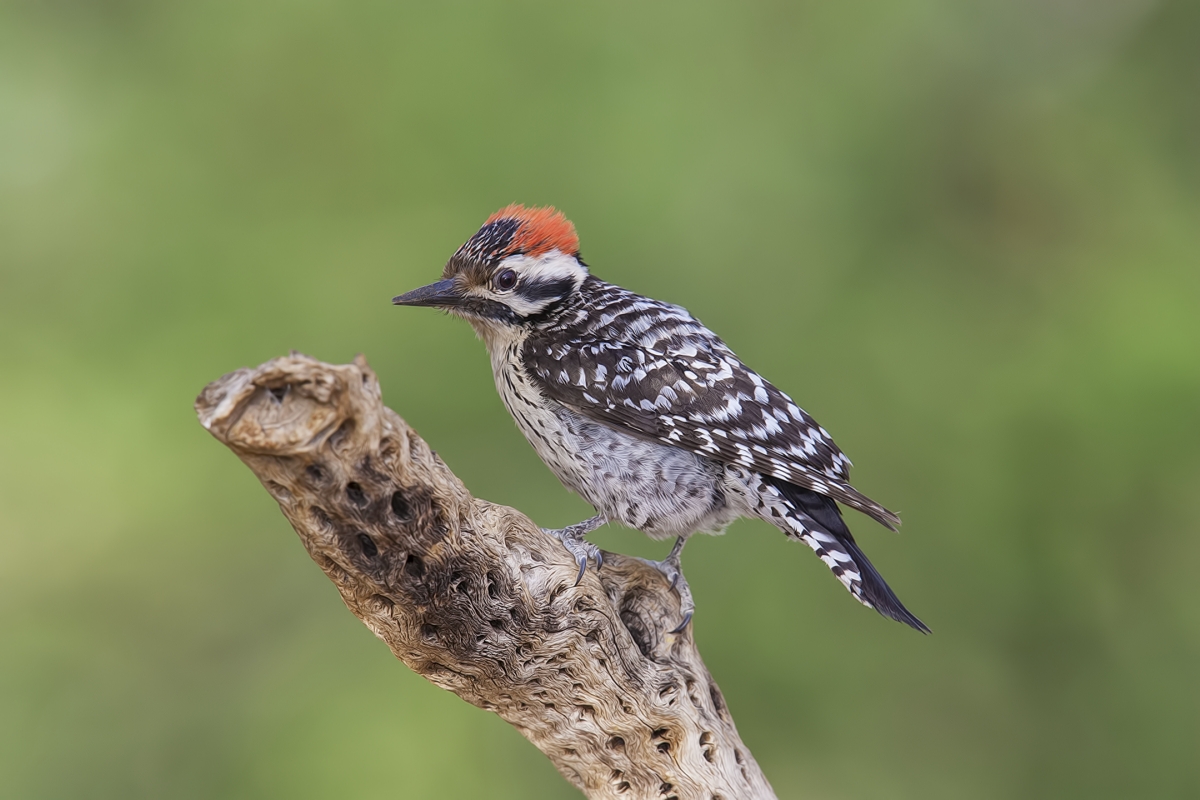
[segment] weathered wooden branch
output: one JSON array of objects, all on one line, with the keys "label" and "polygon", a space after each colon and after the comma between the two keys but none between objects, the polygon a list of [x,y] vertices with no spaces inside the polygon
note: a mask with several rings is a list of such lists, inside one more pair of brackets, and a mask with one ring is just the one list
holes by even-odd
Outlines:
[{"label": "weathered wooden branch", "polygon": [[565,778],[591,798],[673,798],[695,800],[774,798],[773,791],[738,734],[718,687],[706,669],[687,629],[679,636],[667,633],[679,621],[679,600],[660,573],[636,559],[606,552],[602,570],[591,568],[576,587],[576,565],[559,542],[515,510],[473,498],[446,465],[382,400],[377,378],[361,357],[352,365],[333,366],[296,353],[250,369],[238,370],[207,386],[195,403],[202,424],[249,466],[278,503],[312,557],[339,590],[347,606],[413,670],[478,707],[498,713],[548,756]]}]

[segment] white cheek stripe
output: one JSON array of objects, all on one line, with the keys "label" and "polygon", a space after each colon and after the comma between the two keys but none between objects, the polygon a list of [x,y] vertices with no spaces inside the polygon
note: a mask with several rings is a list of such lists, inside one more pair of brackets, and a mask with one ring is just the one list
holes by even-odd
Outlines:
[{"label": "white cheek stripe", "polygon": [[587,276],[587,271],[576,258],[555,249],[537,257],[522,255],[512,256],[502,261],[501,266],[514,269],[522,279],[535,281],[572,279],[577,287]]},{"label": "white cheek stripe", "polygon": [[[525,255],[512,256],[503,260],[497,269],[510,268],[517,272],[521,282],[533,281],[538,282],[571,279],[576,290],[588,274],[586,268],[574,257],[555,249],[535,258]],[[548,298],[534,303],[522,298],[518,292],[498,293],[485,286],[477,286],[468,290],[470,294],[486,299],[500,302],[508,306],[519,316],[531,316],[540,312],[554,299]]]}]

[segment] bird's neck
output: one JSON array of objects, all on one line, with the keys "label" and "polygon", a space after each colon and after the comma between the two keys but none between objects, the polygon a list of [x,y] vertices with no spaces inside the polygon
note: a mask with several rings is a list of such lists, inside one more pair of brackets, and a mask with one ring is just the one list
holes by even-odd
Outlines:
[{"label": "bird's neck", "polygon": [[499,356],[510,350],[515,346],[519,346],[530,333],[529,329],[523,325],[502,324],[497,321],[477,318],[472,318],[470,322],[478,338],[484,342],[494,363]]}]

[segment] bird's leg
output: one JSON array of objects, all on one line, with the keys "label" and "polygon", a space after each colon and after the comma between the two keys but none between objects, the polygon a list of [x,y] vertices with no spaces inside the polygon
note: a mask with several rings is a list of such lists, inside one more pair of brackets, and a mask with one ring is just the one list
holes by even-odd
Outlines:
[{"label": "bird's leg", "polygon": [[559,529],[543,529],[543,531],[554,536],[559,539],[567,550],[575,559],[579,567],[576,585],[580,583],[585,573],[588,559],[594,560],[597,569],[601,568],[603,561],[600,549],[583,539],[586,535],[607,523],[607,519],[602,513],[576,524]]},{"label": "bird's leg", "polygon": [[645,560],[645,562],[659,571],[671,582],[671,587],[679,594],[683,621],[670,633],[679,633],[685,629],[694,615],[695,605],[690,588],[682,572],[681,563],[681,552],[688,538],[679,536],[668,556],[661,561],[655,561]]}]

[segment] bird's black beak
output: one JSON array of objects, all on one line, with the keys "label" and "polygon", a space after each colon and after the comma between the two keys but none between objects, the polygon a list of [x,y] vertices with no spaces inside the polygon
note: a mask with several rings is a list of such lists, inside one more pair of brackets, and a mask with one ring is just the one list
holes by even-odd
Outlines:
[{"label": "bird's black beak", "polygon": [[461,304],[464,299],[464,294],[457,288],[453,279],[447,279],[422,287],[418,288],[393,298],[392,303],[397,305],[439,307],[444,308],[454,307]]}]

